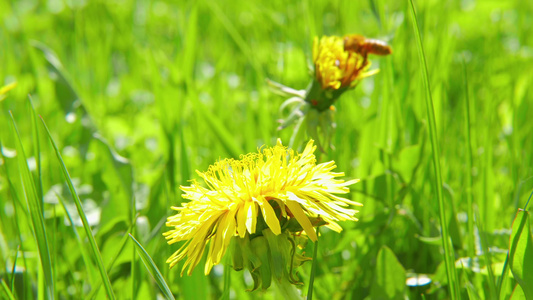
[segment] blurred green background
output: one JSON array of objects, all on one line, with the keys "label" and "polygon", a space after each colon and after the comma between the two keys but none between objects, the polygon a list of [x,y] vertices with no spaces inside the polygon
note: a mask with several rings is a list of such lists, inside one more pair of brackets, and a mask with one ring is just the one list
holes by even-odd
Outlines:
[{"label": "blurred green background", "polygon": [[[114,291],[119,299],[154,299],[162,293],[145,268],[126,234],[131,232],[151,256],[177,299],[219,299],[225,292],[222,266],[205,277],[200,266],[191,277],[179,277],[180,266],[169,271],[165,261],[179,246],[168,246],[161,233],[167,230],[163,223],[181,201],[179,187],[218,159],[254,151],[263,144],[273,145],[279,136],[287,145],[293,128],[277,131],[278,109],[284,99],[270,92],[265,82],[266,78],[303,90],[310,79],[308,71],[313,36],[357,33],[389,42],[394,55],[372,59],[372,67],[382,70],[377,75],[363,80],[355,90],[345,93],[337,103],[335,149],[320,157],[321,161],[336,160],[338,170],[363,181],[352,187],[351,199],[363,203],[358,223],[342,223],[342,234],[322,230],[314,289],[314,299],[410,298],[443,299],[449,298],[440,237],[440,225],[422,75],[408,1],[234,1],[53,0],[0,0],[0,87],[16,81],[17,85],[0,104],[0,218],[0,276],[19,299],[44,298],[47,271],[42,271],[37,245],[43,238],[34,232],[29,186],[33,178],[37,203],[42,206],[55,293],[63,298],[105,298],[98,269],[61,168],[44,127],[31,108],[44,119],[64,161],[96,239]],[[509,244],[510,228],[518,208],[524,207],[533,185],[533,123],[529,119],[533,110],[533,1],[439,1],[415,1],[425,50],[435,110],[448,227],[452,239],[461,296],[475,299],[508,298],[517,282],[510,276],[500,279]],[[275,288],[249,293],[250,277],[231,271],[230,299],[277,299]],[[406,286],[406,278],[426,274],[433,282],[423,286]],[[299,269],[305,295],[311,263]],[[18,128],[25,156],[15,134],[9,111]],[[466,116],[466,94],[470,100],[470,123]],[[61,202],[66,206],[75,226],[71,226]],[[474,203],[470,212],[467,205],[469,196]],[[475,218],[474,228],[469,230],[468,221]],[[311,256],[311,242],[304,251]],[[28,165],[32,178],[23,169]]]}]

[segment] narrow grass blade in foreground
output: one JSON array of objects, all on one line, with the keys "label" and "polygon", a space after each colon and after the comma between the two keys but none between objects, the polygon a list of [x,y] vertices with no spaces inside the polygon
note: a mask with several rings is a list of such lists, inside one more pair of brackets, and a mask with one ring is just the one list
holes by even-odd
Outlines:
[{"label": "narrow grass blade in foreground", "polygon": [[436,124],[434,112],[434,108],[425,54],[421,38],[413,0],[409,0],[412,19],[413,28],[416,38],[422,72],[422,76],[426,93],[426,105],[429,127],[429,131],[432,148],[434,170],[435,182],[435,188],[437,192],[437,198],[439,206],[440,220],[442,235],[442,242],[444,249],[444,256],[448,281],[450,294],[450,299],[459,299],[460,295],[458,283],[455,271],[453,248],[451,246],[448,228],[442,189],[442,177],[440,169],[439,151]]},{"label": "narrow grass blade in foreground", "polygon": [[479,239],[485,260],[486,267],[488,274],[488,284],[490,295],[489,293],[491,299],[496,299],[498,294],[496,286],[496,280],[494,276],[493,256],[489,249],[489,245],[487,234],[485,230],[484,224],[480,220],[479,213],[476,211],[474,214],[474,218],[476,222],[476,226],[478,230],[478,233],[475,240]]},{"label": "narrow grass blade in foreground", "polygon": [[157,266],[149,255],[139,242],[130,234],[129,235],[136,247],[137,252],[141,258],[146,268],[149,272],[167,299],[175,299]]},{"label": "narrow grass blade in foreground", "polygon": [[18,258],[18,254],[20,250],[20,245],[18,245],[17,248],[15,255],[15,256],[11,273],[11,292],[14,293],[15,293],[15,278],[16,274],[15,274],[17,263]]},{"label": "narrow grass blade in foreground", "polygon": [[41,118],[42,123],[45,128],[48,135],[50,141],[53,147],[59,162],[61,164],[62,172],[64,176],[74,201],[83,225],[90,244],[93,256],[97,263],[100,273],[103,282],[106,290],[106,293],[109,299],[116,299],[107,273],[97,244],[89,224],[86,216],[83,210],[80,199],[74,187],[71,179],[67,169],[62,159],[61,155],[57,146],[52,138],[51,134],[43,119]]},{"label": "narrow grass blade in foreground", "polygon": [[7,297],[7,299],[11,300],[15,300],[15,298],[14,296],[7,285],[3,279],[2,278],[1,282],[4,292],[4,293]]},{"label": "narrow grass blade in foreground", "polygon": [[533,274],[531,270],[533,270],[533,237],[530,232],[529,212],[525,209],[519,209],[513,223],[512,228],[512,232],[510,240],[509,257],[509,263],[515,279],[521,287],[525,295],[525,299],[533,299]]},{"label": "narrow grass blade in foreground", "polygon": [[472,171],[473,173],[472,151],[470,119],[470,104],[467,72],[466,63],[463,58],[463,64],[465,92],[465,117],[466,147],[467,170],[466,179],[466,186],[467,210],[468,218],[467,216],[468,226],[468,255],[473,258],[475,254],[475,247],[474,243],[475,239],[474,230],[474,223],[473,200],[472,191],[473,193],[473,178]]},{"label": "narrow grass blade in foreground", "polygon": [[46,287],[46,293],[45,298],[49,299],[53,299],[55,294],[55,288],[52,271],[52,266],[50,252],[42,210],[41,199],[39,199],[34,182],[27,163],[27,159],[13,115],[10,112],[13,133],[17,141],[16,146],[20,175],[22,189],[28,205],[34,233],[39,252],[40,259]]},{"label": "narrow grass blade in foreground", "polygon": [[[125,248],[126,243],[128,240],[128,235],[124,235],[118,244],[118,250],[108,263],[106,267],[106,271],[110,272],[116,262],[118,258],[122,253]],[[101,282],[98,282],[97,284],[88,296],[87,299],[94,299],[98,292],[101,286]],[[137,214],[135,218],[128,228],[126,232],[131,232],[133,229],[136,223],[137,217],[138,219],[139,214]]]},{"label": "narrow grass blade in foreground", "polygon": [[38,181],[36,186],[38,195],[41,201],[41,205],[44,205],[42,178],[41,154],[40,139],[38,125],[38,120],[33,103],[33,100],[31,96],[29,96],[29,101],[31,116],[33,131],[34,152],[34,156],[36,160],[37,171]]}]

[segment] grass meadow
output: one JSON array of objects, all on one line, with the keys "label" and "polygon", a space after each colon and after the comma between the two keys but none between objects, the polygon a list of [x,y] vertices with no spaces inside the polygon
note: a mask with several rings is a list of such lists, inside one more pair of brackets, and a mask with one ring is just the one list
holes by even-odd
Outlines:
[{"label": "grass meadow", "polygon": [[[265,291],[246,292],[252,286],[249,275],[219,265],[206,277],[201,263],[191,276],[180,277],[181,264],[170,270],[165,261],[179,246],[167,244],[162,234],[171,209],[182,202],[180,187],[217,160],[256,151],[261,145],[274,146],[278,137],[287,145],[294,127],[277,130],[282,98],[271,91],[266,83],[267,78],[303,90],[310,81],[309,66],[314,36],[358,34],[387,41],[394,53],[387,57],[372,57],[372,66],[381,72],[363,80],[354,90],[344,93],[336,103],[336,129],[331,142],[336,147],[317,157],[322,163],[333,159],[348,179],[360,178],[347,197],[364,204],[358,214],[359,222],[342,222],[343,231],[320,230],[312,297],[318,299],[532,299],[533,240],[526,205],[533,186],[533,58],[533,2],[521,0],[414,1],[418,27],[415,25],[410,1],[263,1],[31,0],[0,0],[0,87],[16,82],[16,86],[0,97],[0,298],[4,299],[159,299],[279,299],[283,296],[274,286]],[[299,267],[302,294],[307,296],[312,262]],[[314,243],[309,242],[303,252],[312,257]]]}]

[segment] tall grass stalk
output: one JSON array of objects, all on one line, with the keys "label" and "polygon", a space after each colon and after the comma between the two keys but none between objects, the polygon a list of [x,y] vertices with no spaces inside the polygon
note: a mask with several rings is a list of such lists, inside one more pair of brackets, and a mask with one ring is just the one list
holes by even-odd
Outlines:
[{"label": "tall grass stalk", "polygon": [[426,109],[429,126],[429,132],[432,149],[432,157],[434,169],[435,185],[435,189],[437,193],[441,231],[442,244],[444,249],[444,257],[449,288],[451,299],[460,299],[459,284],[456,276],[455,265],[453,259],[455,257],[453,249],[451,245],[451,239],[449,234],[443,194],[442,189],[442,178],[440,166],[440,159],[437,132],[432,94],[429,78],[428,70],[425,55],[414,4],[413,0],[409,0],[410,4],[410,11],[412,19],[413,29],[416,39],[422,73],[423,82],[426,93]]}]

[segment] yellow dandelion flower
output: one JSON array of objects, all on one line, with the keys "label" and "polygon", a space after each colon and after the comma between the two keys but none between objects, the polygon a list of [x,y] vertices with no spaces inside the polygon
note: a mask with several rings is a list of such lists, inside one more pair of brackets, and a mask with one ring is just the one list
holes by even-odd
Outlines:
[{"label": "yellow dandelion flower", "polygon": [[345,39],[337,36],[324,36],[319,40],[316,36],[313,45],[313,62],[315,66],[315,78],[321,85],[322,89],[332,89],[337,90],[343,88],[350,88],[356,85],[360,79],[373,75],[376,71],[365,72],[370,66],[370,62],[367,58],[365,53],[354,51],[350,48],[345,48]]},{"label": "yellow dandelion flower", "polygon": [[210,166],[206,172],[196,172],[204,180],[206,187],[200,185],[194,180],[190,186],[180,186],[181,190],[185,192],[182,197],[191,200],[180,207],[171,207],[179,213],[168,218],[166,225],[174,228],[164,234],[169,244],[186,241],[167,261],[171,267],[175,265],[181,260],[187,258],[182,270],[182,275],[187,266],[189,276],[199,262],[208,244],[209,248],[204,272],[207,276],[214,265],[219,264],[227,249],[232,238],[245,238],[269,230],[276,236],[290,231],[289,221],[296,220],[299,226],[312,241],[316,241],[317,237],[314,228],[318,217],[330,228],[336,231],[343,230],[335,221],[358,220],[353,216],[358,211],[348,207],[363,205],[336,195],[349,193],[348,186],[359,180],[346,181],[337,178],[345,175],[341,172],[331,172],[336,166],[334,161],[317,164],[314,152],[316,148],[311,139],[301,154],[285,147],[279,139],[276,146],[241,156],[240,160],[228,159],[221,160]]},{"label": "yellow dandelion flower", "polygon": [[392,54],[392,49],[386,42],[374,39],[370,39],[358,34],[350,34],[343,37],[335,36],[314,37],[312,53],[312,62],[313,68],[311,81],[305,90],[297,90],[269,80],[268,84],[272,90],[281,95],[289,97],[280,107],[280,112],[286,116],[280,120],[279,130],[295,125],[291,140],[296,142],[302,136],[301,132],[307,127],[307,131],[310,137],[314,139],[322,152],[326,152],[328,148],[333,148],[331,141],[336,125],[334,119],[334,104],[343,93],[355,87],[364,78],[376,74],[379,70],[369,70],[370,66],[369,55],[375,55],[384,56]]}]

